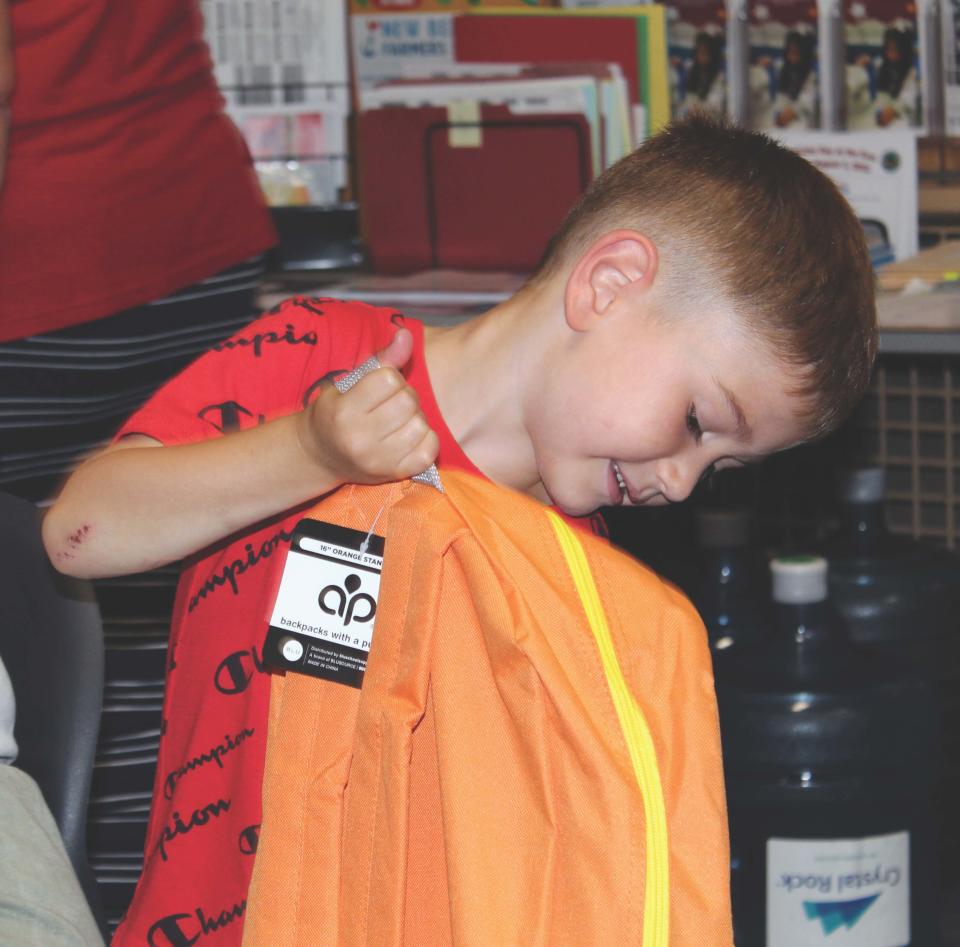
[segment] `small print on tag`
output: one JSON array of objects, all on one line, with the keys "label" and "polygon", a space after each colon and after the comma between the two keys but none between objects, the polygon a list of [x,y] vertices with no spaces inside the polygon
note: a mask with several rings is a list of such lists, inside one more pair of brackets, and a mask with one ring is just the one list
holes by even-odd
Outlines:
[{"label": "small print on tag", "polygon": [[384,537],[304,518],[297,524],[284,568],[263,651],[264,660],[271,668],[306,674],[357,688],[361,686],[374,631],[384,550]]}]

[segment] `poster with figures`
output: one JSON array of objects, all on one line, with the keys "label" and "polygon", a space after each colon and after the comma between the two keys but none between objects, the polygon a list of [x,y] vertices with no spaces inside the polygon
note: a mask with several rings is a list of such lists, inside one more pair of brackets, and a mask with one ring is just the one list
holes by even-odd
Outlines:
[{"label": "poster with figures", "polygon": [[335,204],[347,182],[347,122],[349,111],[349,82],[346,43],[346,12],[343,4],[317,0],[201,0],[207,42],[214,62],[214,71],[226,102],[226,109],[243,133],[254,158],[261,183],[271,204]]},{"label": "poster with figures", "polygon": [[914,0],[845,0],[844,9],[846,124],[849,129],[903,128],[918,127],[922,124],[922,110],[917,6]]},{"label": "poster with figures", "polygon": [[814,129],[820,127],[818,79],[818,11],[816,0],[752,0],[748,4],[748,37],[749,55],[747,109],[751,126],[758,129]]},{"label": "poster with figures", "polygon": [[672,112],[675,117],[683,117],[695,108],[720,117],[727,114],[726,32],[726,6],[723,0],[675,0],[667,8],[669,59]]},{"label": "poster with figures", "polygon": [[960,0],[941,0],[941,11],[942,21],[941,25],[945,119],[944,129],[946,134],[953,136],[960,135]]}]

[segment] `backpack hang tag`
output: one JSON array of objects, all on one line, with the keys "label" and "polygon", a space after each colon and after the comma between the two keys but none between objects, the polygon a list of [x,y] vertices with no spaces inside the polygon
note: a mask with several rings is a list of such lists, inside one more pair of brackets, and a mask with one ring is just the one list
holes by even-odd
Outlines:
[{"label": "backpack hang tag", "polygon": [[284,568],[263,651],[263,658],[271,668],[306,674],[359,688],[362,682],[374,629],[384,551],[384,537],[310,519],[304,519],[297,524]]}]

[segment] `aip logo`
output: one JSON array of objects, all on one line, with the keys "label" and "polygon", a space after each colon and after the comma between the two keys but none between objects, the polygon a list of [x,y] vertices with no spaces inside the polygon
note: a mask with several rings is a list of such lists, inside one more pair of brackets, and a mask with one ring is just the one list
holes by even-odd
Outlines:
[{"label": "aip logo", "polygon": [[870,896],[846,901],[818,902],[804,901],[803,906],[808,920],[819,920],[822,925],[824,934],[828,935],[842,927],[849,929],[853,927],[880,896],[880,892]]},{"label": "aip logo", "polygon": [[[372,596],[358,591],[362,580],[355,574],[349,574],[344,581],[344,587],[332,584],[325,587],[318,596],[318,604],[325,613],[338,615],[342,620],[345,627],[353,621],[365,623],[373,620],[376,612],[376,601]],[[366,611],[360,614],[356,613],[357,604],[366,604]]]}]

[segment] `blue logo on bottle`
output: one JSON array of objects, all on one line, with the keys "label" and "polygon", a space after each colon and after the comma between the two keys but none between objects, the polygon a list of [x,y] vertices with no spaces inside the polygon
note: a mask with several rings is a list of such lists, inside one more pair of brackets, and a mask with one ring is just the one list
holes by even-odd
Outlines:
[{"label": "blue logo on bottle", "polygon": [[824,934],[829,935],[843,926],[850,930],[880,896],[880,892],[871,896],[847,901],[819,902],[804,901],[803,906],[809,920],[819,919],[823,927]]}]

